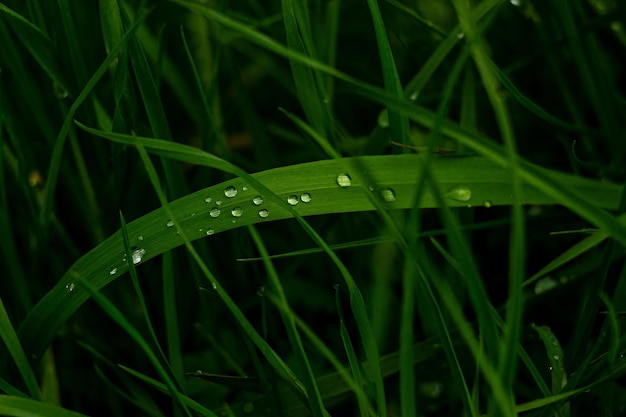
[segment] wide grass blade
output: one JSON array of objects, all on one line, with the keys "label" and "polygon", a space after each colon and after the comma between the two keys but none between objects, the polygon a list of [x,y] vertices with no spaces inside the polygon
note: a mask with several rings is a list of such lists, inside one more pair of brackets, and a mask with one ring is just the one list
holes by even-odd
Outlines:
[{"label": "wide grass blade", "polygon": [[4,395],[0,395],[0,414],[9,417],[86,417],[86,415],[65,409],[55,405],[38,401],[33,399]]}]

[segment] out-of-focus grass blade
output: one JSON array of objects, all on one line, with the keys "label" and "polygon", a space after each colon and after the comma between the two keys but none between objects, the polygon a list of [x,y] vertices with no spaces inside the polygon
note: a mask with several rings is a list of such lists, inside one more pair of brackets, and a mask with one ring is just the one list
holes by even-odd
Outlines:
[{"label": "out-of-focus grass blade", "polygon": [[[0,300],[0,337],[7,347],[24,381],[30,395],[34,400],[39,400],[41,396],[36,377],[30,364],[23,350],[20,342],[14,329],[1,299]],[[6,368],[3,364],[2,368]]]},{"label": "out-of-focus grass blade", "polygon": [[45,71],[60,88],[66,90],[66,83],[58,66],[56,54],[57,47],[53,41],[39,28],[23,17],[0,2],[0,14],[11,26],[20,40]]},{"label": "out-of-focus grass blade", "polygon": [[[403,91],[387,35],[383,19],[378,6],[378,0],[367,0],[368,7],[373,21],[381,64],[385,89],[391,96],[400,99],[403,97]],[[394,109],[388,109],[389,126],[391,131],[391,139],[403,144],[408,144],[409,121],[407,115]]]},{"label": "out-of-focus grass blade", "polygon": [[0,415],[9,417],[88,417],[83,414],[68,410],[52,404],[42,402],[32,399],[4,395],[0,395]]},{"label": "out-of-focus grass blade", "polygon": [[[119,44],[123,35],[123,27],[119,7],[117,0],[99,0],[100,19],[105,47],[107,54],[110,54],[115,45]],[[115,69],[118,61],[113,61],[111,64],[111,68]]]},{"label": "out-of-focus grass blade", "polygon": [[[325,138],[331,138],[333,132],[332,119],[327,104],[330,100],[325,91],[322,77],[316,68],[292,60],[291,66],[298,97],[309,122],[319,132],[324,132]],[[294,0],[283,0],[282,5],[287,44],[289,48],[313,60],[319,60],[311,30],[309,5],[305,2]]]}]

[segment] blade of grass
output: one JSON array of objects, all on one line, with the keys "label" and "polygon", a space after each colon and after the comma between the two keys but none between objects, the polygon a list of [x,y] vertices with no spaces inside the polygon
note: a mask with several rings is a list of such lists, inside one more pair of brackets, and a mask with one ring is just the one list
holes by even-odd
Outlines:
[{"label": "blade of grass", "polygon": [[86,415],[69,410],[52,404],[46,403],[31,399],[4,395],[0,395],[0,414],[9,417],[86,417]]},{"label": "blade of grass", "polygon": [[[376,37],[381,64],[385,89],[391,96],[402,100],[403,94],[402,87],[387,35],[383,19],[379,9],[377,0],[367,0],[368,7],[370,12]],[[409,121],[405,113],[399,112],[397,110],[388,108],[388,114],[391,139],[403,144],[408,144]]]},{"label": "blade of grass", "polygon": [[0,298],[0,336],[7,347],[17,367],[29,393],[30,397],[36,400],[40,400],[41,398],[39,387],[33,370],[25,354],[2,301]]}]

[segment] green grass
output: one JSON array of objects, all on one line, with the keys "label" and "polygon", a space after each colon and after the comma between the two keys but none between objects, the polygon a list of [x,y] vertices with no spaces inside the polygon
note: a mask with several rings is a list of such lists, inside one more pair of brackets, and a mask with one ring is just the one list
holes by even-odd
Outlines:
[{"label": "green grass", "polygon": [[3,269],[0,296],[0,414],[14,416],[135,415],[158,416],[457,416],[614,416],[625,412],[626,337],[621,333],[626,301],[624,190],[626,152],[624,55],[626,9],[618,2],[574,1],[344,1],[198,2],[189,0],[72,2],[27,0],[0,2],[0,233]]}]

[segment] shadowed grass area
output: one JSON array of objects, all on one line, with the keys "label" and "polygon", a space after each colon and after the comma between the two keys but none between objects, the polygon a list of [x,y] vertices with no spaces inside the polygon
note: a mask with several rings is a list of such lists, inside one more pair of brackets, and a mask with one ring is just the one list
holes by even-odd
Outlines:
[{"label": "shadowed grass area", "polygon": [[3,270],[0,300],[0,414],[14,416],[103,415],[196,416],[399,416],[462,415],[613,416],[625,411],[623,313],[626,309],[624,187],[626,152],[624,54],[626,10],[619,2],[559,1],[310,1],[232,2],[99,0],[98,4],[28,0],[0,3],[0,226]]}]

